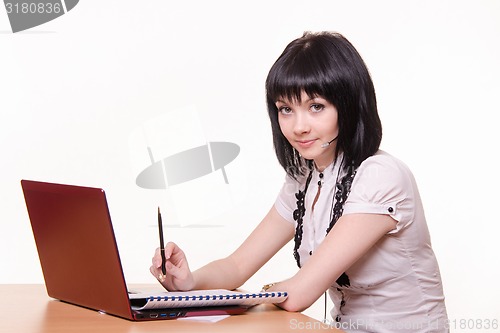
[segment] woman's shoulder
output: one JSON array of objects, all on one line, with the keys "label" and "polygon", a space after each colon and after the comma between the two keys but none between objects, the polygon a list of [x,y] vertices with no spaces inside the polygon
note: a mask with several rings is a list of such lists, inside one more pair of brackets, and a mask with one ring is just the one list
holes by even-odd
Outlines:
[{"label": "woman's shoulder", "polygon": [[378,167],[386,169],[398,169],[403,170],[407,172],[411,172],[408,166],[404,162],[392,155],[382,150],[378,150],[375,154],[369,157],[362,162],[359,168],[362,169],[366,169],[372,167]]},{"label": "woman's shoulder", "polygon": [[375,154],[369,157],[362,162],[358,169],[358,175],[362,174],[366,176],[371,176],[371,178],[378,178],[379,181],[394,181],[398,180],[399,183],[403,182],[404,183],[413,178],[412,172],[404,162],[390,154],[382,150],[378,150]]}]

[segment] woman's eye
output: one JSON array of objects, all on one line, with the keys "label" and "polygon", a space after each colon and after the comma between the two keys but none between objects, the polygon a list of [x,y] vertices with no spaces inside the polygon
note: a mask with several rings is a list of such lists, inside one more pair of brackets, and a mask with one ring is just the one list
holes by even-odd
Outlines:
[{"label": "woman's eye", "polygon": [[319,112],[323,110],[324,109],[324,105],[320,104],[312,104],[311,107],[311,111],[314,112]]},{"label": "woman's eye", "polygon": [[286,114],[290,114],[292,112],[291,108],[284,106],[282,107],[280,107],[279,110],[280,113],[286,115]]}]

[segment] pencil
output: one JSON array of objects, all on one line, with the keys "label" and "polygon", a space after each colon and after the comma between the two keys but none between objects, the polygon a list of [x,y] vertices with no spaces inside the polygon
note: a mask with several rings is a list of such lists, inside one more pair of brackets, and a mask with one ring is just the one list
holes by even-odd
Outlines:
[{"label": "pencil", "polygon": [[166,263],[165,252],[164,242],[163,233],[162,219],[160,209],[160,207],[158,207],[158,226],[159,232],[160,246],[160,250],[162,261],[161,269],[163,275],[166,275],[166,271],[165,264]]}]

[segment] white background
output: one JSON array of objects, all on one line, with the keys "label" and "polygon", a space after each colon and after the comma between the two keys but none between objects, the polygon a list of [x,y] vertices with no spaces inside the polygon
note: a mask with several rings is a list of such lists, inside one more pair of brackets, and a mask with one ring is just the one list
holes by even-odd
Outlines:
[{"label": "white background", "polygon": [[[148,270],[153,250],[157,246],[156,207],[161,204],[167,224],[185,224],[184,218],[198,226],[166,227],[167,238],[183,245],[193,268],[232,252],[271,207],[284,178],[273,151],[264,98],[264,82],[267,72],[286,44],[306,31],[331,30],[341,32],[357,47],[371,71],[376,88],[384,133],[382,148],[408,163],[419,183],[434,247],[441,267],[450,320],[499,319],[500,295],[498,191],[500,185],[498,169],[498,95],[500,88],[500,1],[274,1],[241,3],[237,1],[112,1],[82,0],[72,11],[50,23],[13,35],[5,11],[0,7],[0,283],[44,283],[20,186],[21,178],[99,187],[106,190],[127,282],[155,283]],[[230,184],[226,186],[219,172],[165,191],[144,190],[135,185],[135,176],[148,164],[146,145],[161,144],[179,152],[184,149],[189,136],[197,141],[230,141],[241,146],[241,153],[226,169]],[[265,283],[285,278],[296,271],[289,245],[244,286],[255,290]],[[163,116],[173,120],[153,130],[147,126]],[[203,218],[184,215],[200,204]],[[146,131],[153,143],[137,139],[137,130]],[[182,117],[184,108],[195,109],[198,118]],[[307,312],[321,319],[322,306],[316,306]],[[203,203],[205,197],[214,201],[208,205]],[[156,158],[167,157],[166,150]]]}]

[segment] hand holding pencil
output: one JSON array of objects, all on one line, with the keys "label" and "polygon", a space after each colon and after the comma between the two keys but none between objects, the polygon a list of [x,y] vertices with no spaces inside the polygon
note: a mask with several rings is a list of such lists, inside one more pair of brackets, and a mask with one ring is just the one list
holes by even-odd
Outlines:
[{"label": "hand holding pencil", "polygon": [[164,247],[163,232],[163,228],[160,210],[158,207],[158,224],[160,243],[160,247],[156,249],[154,257],[152,259],[152,266],[150,267],[150,271],[161,284],[169,291],[183,291],[192,290],[194,286],[194,279],[186,258],[184,253],[174,242],[168,242]]}]

